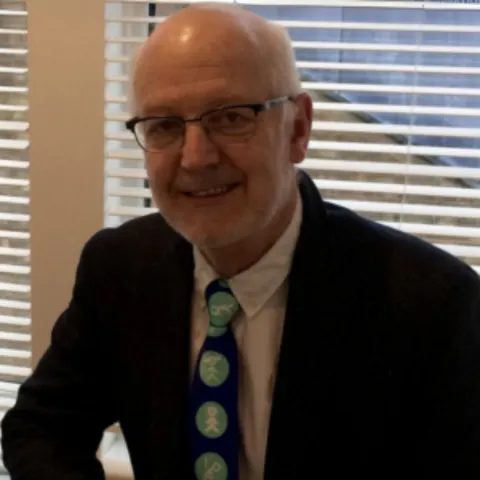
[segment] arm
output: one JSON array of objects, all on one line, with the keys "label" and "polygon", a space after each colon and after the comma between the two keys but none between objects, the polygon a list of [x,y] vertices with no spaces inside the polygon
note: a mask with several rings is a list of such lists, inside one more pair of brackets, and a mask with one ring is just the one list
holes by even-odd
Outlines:
[{"label": "arm", "polygon": [[100,294],[95,286],[100,284],[94,269],[101,268],[102,260],[96,240],[103,239],[101,234],[92,238],[83,251],[78,268],[72,299],[67,309],[57,321],[52,331],[51,344],[31,376],[20,388],[16,404],[6,415],[2,423],[2,443],[4,463],[13,480],[104,480],[104,474],[100,463],[95,457],[104,429],[116,421],[115,405],[110,384],[112,375],[107,366],[110,359],[107,350],[108,344],[101,320],[97,318],[96,299]]}]

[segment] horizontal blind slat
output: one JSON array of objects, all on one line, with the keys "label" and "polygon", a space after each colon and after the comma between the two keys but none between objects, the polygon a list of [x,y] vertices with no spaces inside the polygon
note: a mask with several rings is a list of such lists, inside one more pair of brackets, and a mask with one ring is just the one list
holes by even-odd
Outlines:
[{"label": "horizontal blind slat", "polygon": [[440,244],[438,243],[434,245],[442,249],[455,256],[460,256],[472,258],[480,258],[480,247],[474,247],[461,245],[445,244]]},{"label": "horizontal blind slat", "polygon": [[0,238],[7,239],[28,240],[30,239],[30,235],[29,232],[15,231],[4,230],[0,230]]},{"label": "horizontal blind slat", "polygon": [[[334,50],[363,51],[373,51],[394,52],[425,53],[476,54],[480,54],[480,47],[472,46],[433,45],[420,44],[376,43],[362,43],[315,41],[291,41],[294,49]],[[145,41],[144,37],[107,37],[105,40],[107,44],[127,44],[140,45]]]},{"label": "horizontal blind slat", "polygon": [[0,48],[0,54],[4,55],[21,56],[26,56],[28,52],[28,50],[23,48]]},{"label": "horizontal blind slat", "polygon": [[[314,132],[344,132],[361,133],[371,135],[385,134],[386,135],[401,135],[405,136],[412,135],[440,136],[444,137],[471,138],[480,138],[480,128],[441,127],[435,127],[415,125],[396,125],[376,123],[358,123],[330,122],[314,121],[312,125]],[[109,134],[105,137],[109,140],[118,140],[129,141],[133,140],[131,132],[121,132],[116,134]]]},{"label": "horizontal blind slat", "polygon": [[[347,181],[336,180],[314,179],[315,185],[321,190],[335,190],[349,192],[382,193],[398,194],[405,195],[430,196],[446,198],[480,199],[480,189],[444,187],[437,187],[425,185],[397,184],[389,184],[378,182],[369,182]],[[141,198],[151,198],[151,192],[148,188],[119,187],[107,189],[110,196]]]},{"label": "horizontal blind slat", "polygon": [[[475,168],[447,167],[431,165],[412,165],[376,162],[360,162],[347,159],[339,160],[318,159],[308,158],[300,164],[301,169],[309,169],[339,171],[347,170],[353,172],[359,172],[400,175],[404,176],[408,175],[413,176],[435,177],[475,179],[480,181],[480,169]],[[146,171],[142,168],[107,168],[107,175],[115,178],[146,179]],[[129,157],[119,155],[118,158],[127,158]]]},{"label": "horizontal blind slat", "polygon": [[[455,116],[480,117],[480,108],[445,107],[414,105],[384,104],[362,103],[332,102],[320,102],[316,101],[312,103],[315,111],[348,112],[359,113],[391,113],[408,115],[414,117],[418,115]],[[125,122],[132,116],[127,113],[110,114],[106,113],[106,121],[112,121]]]},{"label": "horizontal blind slat", "polygon": [[14,256],[25,257],[29,255],[30,254],[30,250],[28,249],[20,248],[4,247],[0,246],[0,255],[5,255]]},{"label": "horizontal blind slat", "polygon": [[0,324],[11,326],[27,327],[31,325],[31,319],[27,317],[8,315],[0,315]]},{"label": "horizontal blind slat", "polygon": [[29,198],[26,196],[6,196],[0,195],[0,203],[5,203],[15,205],[27,205],[31,202],[29,202]]},{"label": "horizontal blind slat", "polygon": [[0,381],[0,391],[4,393],[11,393],[16,394],[18,391],[19,387],[17,384],[13,384],[8,382]]},{"label": "horizontal blind slat", "polygon": [[393,93],[414,93],[417,95],[433,95],[464,96],[469,96],[480,97],[480,89],[476,88],[440,87],[434,86],[400,85],[374,84],[357,84],[329,82],[302,82],[302,87],[308,90],[328,92],[332,91],[351,92]]},{"label": "horizontal blind slat", "polygon": [[[480,89],[467,87],[463,88],[453,87],[424,86],[404,85],[370,84],[357,84],[329,82],[302,82],[302,88],[313,91],[330,92],[352,92],[375,93],[394,93],[403,94],[414,93],[418,95],[430,95],[467,96],[480,97]],[[126,96],[108,96],[106,99],[107,103],[123,103],[127,104],[128,100]],[[129,83],[128,77],[112,77],[108,76],[105,81],[113,83]]]},{"label": "horizontal blind slat", "polygon": [[11,283],[0,282],[0,292],[21,293],[29,294],[30,292],[30,286],[28,285],[19,284]]},{"label": "horizontal blind slat", "polygon": [[[307,6],[313,6],[318,7],[321,1],[321,6],[328,7],[370,8],[393,9],[424,10],[458,10],[475,11],[480,10],[480,5],[476,4],[464,3],[459,4],[451,2],[445,3],[439,3],[407,1],[402,1],[398,0],[392,1],[383,1],[379,0],[367,1],[317,0],[226,0],[213,0],[214,2],[223,3],[235,3],[246,6],[252,5],[269,6],[294,6],[298,7]],[[123,4],[139,4],[146,5],[150,3],[155,4],[164,4],[165,0],[116,0],[115,3]],[[174,5],[186,5],[190,3],[203,3],[205,0],[169,0],[168,3]]]},{"label": "horizontal blind slat", "polygon": [[[374,22],[370,23],[365,22],[329,21],[285,20],[276,20],[274,19],[270,22],[289,28],[334,30],[341,29],[353,31],[358,30],[365,30],[370,31],[374,30],[383,31],[401,31],[426,33],[430,32],[437,33],[463,33],[467,34],[474,33],[480,33],[480,27],[475,25],[431,24],[402,24],[389,22],[387,23]],[[150,17],[144,17],[140,16],[136,17],[129,16],[121,17],[114,17],[106,16],[106,23],[123,24],[158,24],[163,22],[167,18],[162,16]]]},{"label": "horizontal blind slat", "polygon": [[5,357],[23,359],[27,359],[31,357],[31,353],[30,352],[26,350],[16,349],[0,348],[0,364],[2,361],[1,357]]},{"label": "horizontal blind slat", "polygon": [[455,218],[465,218],[480,219],[480,208],[446,206],[442,206],[422,204],[407,204],[353,200],[339,200],[335,199],[334,202],[338,204],[357,211],[365,213],[391,213],[400,214],[419,215],[423,216],[428,215],[441,216]]},{"label": "horizontal blind slat", "polygon": [[19,301],[4,299],[0,298],[0,307],[15,310],[21,310],[30,311],[31,306],[30,302],[24,301]]},{"label": "horizontal blind slat", "polygon": [[465,138],[480,138],[480,128],[441,127],[437,126],[433,127],[420,125],[412,125],[372,123],[364,123],[313,121],[313,131],[324,132],[328,131],[333,132],[344,132],[361,133],[375,135],[379,134],[392,135],[401,135],[405,136],[414,135],[420,135]]},{"label": "horizontal blind slat", "polygon": [[301,168],[323,171],[346,171],[358,173],[364,173],[383,174],[407,176],[418,176],[429,177],[471,179],[480,180],[480,168],[457,167],[429,165],[430,164],[421,165],[364,161],[357,161],[349,159],[324,159],[306,158],[300,165]]},{"label": "horizontal blind slat", "polygon": [[480,237],[480,228],[474,227],[464,227],[448,225],[435,225],[418,223],[400,222],[384,222],[380,221],[381,224],[408,233],[416,235],[428,235],[452,237],[465,238]]},{"label": "horizontal blind slat", "polygon": [[[365,213],[393,213],[398,214],[421,215],[421,216],[430,215],[444,216],[454,218],[467,218],[480,219],[480,208],[446,206],[442,206],[423,204],[401,204],[395,203],[352,200],[340,200],[336,199],[332,202],[350,209]],[[112,215],[127,216],[140,216],[158,211],[152,207],[113,207],[107,211]],[[327,196],[326,201],[331,201]]]},{"label": "horizontal blind slat", "polygon": [[408,115],[414,117],[418,115],[457,116],[480,117],[480,108],[464,108],[412,105],[381,104],[336,102],[313,102],[314,111],[348,112],[359,113],[388,113]]},{"label": "horizontal blind slat", "polygon": [[[29,275],[30,273],[30,267],[28,266],[17,265],[5,264],[0,264],[0,273],[7,273],[13,275]],[[1,235],[0,238],[2,238]]]},{"label": "horizontal blind slat", "polygon": [[27,30],[21,29],[1,28],[0,29],[0,35],[15,35],[26,36],[27,34]]},{"label": "horizontal blind slat", "polygon": [[473,158],[480,158],[480,150],[472,148],[431,147],[430,146],[381,144],[371,143],[366,142],[362,143],[358,142],[335,142],[331,141],[311,140],[308,147],[313,150],[330,151],[357,152],[382,153],[390,153],[420,156],[441,156],[450,157]]},{"label": "horizontal blind slat", "polygon": [[0,9],[0,17],[4,16],[5,17],[27,17],[28,15],[28,11],[26,10],[2,9]]},{"label": "horizontal blind slat", "polygon": [[[29,334],[24,333],[8,332],[0,331],[0,340],[5,340],[13,342],[23,343],[27,343],[31,341],[31,335]],[[2,389],[1,384],[0,386],[0,392]]]},{"label": "horizontal blind slat", "polygon": [[297,68],[320,70],[351,71],[357,71],[364,72],[368,71],[375,72],[413,73],[420,74],[437,74],[460,75],[476,75],[480,74],[480,67],[451,67],[443,65],[429,66],[424,66],[396,64],[380,64],[358,63],[336,62],[297,61],[296,64]]},{"label": "horizontal blind slat", "polygon": [[480,199],[480,189],[466,188],[459,188],[438,186],[403,184],[390,184],[370,181],[366,182],[317,179],[313,179],[315,184],[320,190],[336,190],[348,192],[386,193],[405,195],[414,195],[419,196],[447,198]]},{"label": "horizontal blind slat", "polygon": [[[27,149],[29,144],[30,143],[26,140],[20,140],[6,139],[0,138],[0,149],[12,150],[23,151]],[[1,87],[0,89],[0,94],[1,92]]]},{"label": "horizontal blind slat", "polygon": [[32,371],[32,369],[28,367],[20,367],[16,366],[4,365],[0,364],[0,374],[4,375],[8,375],[18,377],[26,377],[30,375]]}]

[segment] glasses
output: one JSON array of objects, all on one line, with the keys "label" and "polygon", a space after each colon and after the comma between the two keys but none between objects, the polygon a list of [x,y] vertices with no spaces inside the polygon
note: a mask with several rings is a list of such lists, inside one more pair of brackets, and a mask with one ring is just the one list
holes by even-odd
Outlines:
[{"label": "glasses", "polygon": [[156,153],[164,151],[167,147],[183,145],[186,127],[187,123],[199,122],[211,140],[218,144],[227,144],[246,141],[252,136],[256,129],[257,117],[259,113],[280,105],[288,101],[293,101],[293,97],[285,96],[269,100],[263,103],[234,105],[217,108],[206,112],[197,117],[187,119],[176,116],[156,116],[134,117],[125,123],[126,128],[133,133],[140,147],[147,152]]}]

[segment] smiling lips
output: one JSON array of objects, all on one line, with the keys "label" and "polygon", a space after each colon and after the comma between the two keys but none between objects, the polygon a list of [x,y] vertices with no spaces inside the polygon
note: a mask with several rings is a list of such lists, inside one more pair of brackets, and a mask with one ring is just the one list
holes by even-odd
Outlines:
[{"label": "smiling lips", "polygon": [[208,197],[221,195],[233,189],[236,185],[235,183],[230,185],[226,185],[214,187],[204,190],[199,190],[187,192],[187,195],[191,197]]}]

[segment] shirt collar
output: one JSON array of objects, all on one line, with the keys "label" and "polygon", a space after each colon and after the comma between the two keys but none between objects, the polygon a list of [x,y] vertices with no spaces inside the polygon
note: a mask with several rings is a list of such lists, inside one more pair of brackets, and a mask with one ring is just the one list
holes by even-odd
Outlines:
[{"label": "shirt collar", "polygon": [[[294,214],[290,223],[278,240],[260,260],[248,269],[227,280],[235,297],[241,306],[247,318],[255,315],[282,284],[288,275],[300,229],[302,217],[302,203],[300,195],[298,195]],[[204,304],[204,292],[209,283],[219,277],[196,246],[194,248],[194,258],[195,266],[194,275],[196,292]]]}]

